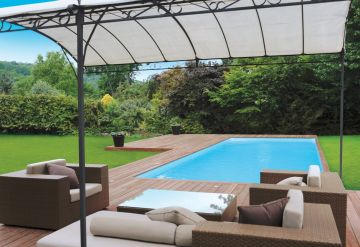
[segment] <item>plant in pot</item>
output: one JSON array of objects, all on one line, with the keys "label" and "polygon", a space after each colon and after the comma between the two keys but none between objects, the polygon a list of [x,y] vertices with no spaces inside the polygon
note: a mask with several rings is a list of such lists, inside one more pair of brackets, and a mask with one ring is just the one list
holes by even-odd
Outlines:
[{"label": "plant in pot", "polygon": [[113,132],[111,132],[111,135],[113,139],[114,146],[117,147],[122,147],[124,146],[125,136],[126,135],[124,131],[119,132],[116,130],[124,130],[124,122],[121,118],[117,117],[112,120],[112,128],[111,128]]},{"label": "plant in pot", "polygon": [[179,121],[180,123],[179,118],[173,118],[170,123],[171,123],[172,134],[175,135],[180,135],[181,133],[181,124],[180,126]]},{"label": "plant in pot", "polygon": [[125,133],[123,132],[111,132],[111,135],[113,139],[114,146],[117,147],[123,147],[124,145],[125,137]]}]

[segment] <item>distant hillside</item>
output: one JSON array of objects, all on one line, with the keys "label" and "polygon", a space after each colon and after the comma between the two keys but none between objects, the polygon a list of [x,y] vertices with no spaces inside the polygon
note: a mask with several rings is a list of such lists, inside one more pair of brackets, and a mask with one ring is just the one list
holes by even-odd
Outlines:
[{"label": "distant hillside", "polygon": [[27,63],[10,62],[4,61],[0,61],[0,72],[5,71],[12,71],[21,76],[26,76],[30,75],[31,67],[32,69],[33,64]]},{"label": "distant hillside", "polygon": [[[31,70],[34,65],[35,64],[27,63],[10,62],[6,61],[0,61],[0,73],[5,71],[10,72],[10,71],[14,72],[18,76],[29,76],[31,72]],[[85,75],[85,82],[91,84],[97,88],[97,83],[100,77],[100,75],[92,74],[88,74],[90,75]]]}]

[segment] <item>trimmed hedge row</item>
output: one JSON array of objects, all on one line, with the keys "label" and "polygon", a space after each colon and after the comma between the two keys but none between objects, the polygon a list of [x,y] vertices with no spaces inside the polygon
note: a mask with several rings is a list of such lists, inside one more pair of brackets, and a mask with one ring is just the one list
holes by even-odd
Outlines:
[{"label": "trimmed hedge row", "polygon": [[[17,133],[30,133],[53,134],[64,134],[75,133],[77,129],[77,121],[78,117],[77,112],[77,103],[76,98],[64,96],[48,96],[44,95],[32,96],[4,95],[0,95],[0,132]],[[86,127],[88,132],[99,132],[101,128],[100,118],[103,111],[102,104],[98,101],[86,101],[85,105]]]}]

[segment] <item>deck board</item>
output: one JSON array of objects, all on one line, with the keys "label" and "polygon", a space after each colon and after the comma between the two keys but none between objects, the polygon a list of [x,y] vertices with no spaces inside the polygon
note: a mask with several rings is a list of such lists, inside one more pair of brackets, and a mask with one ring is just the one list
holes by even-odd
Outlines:
[{"label": "deck board", "polygon": [[[136,148],[141,147],[170,149],[171,150],[132,163],[127,165],[111,169],[109,173],[110,189],[110,203],[109,210],[116,210],[116,206],[120,203],[128,199],[149,188],[192,191],[206,192],[229,193],[236,194],[238,199],[237,201],[238,205],[244,205],[248,204],[249,196],[248,190],[249,184],[200,181],[176,180],[144,179],[136,178],[135,176],[149,170],[207,147],[231,137],[254,137],[254,135],[180,135],[178,136],[169,135],[138,141],[127,144],[126,146]],[[37,240],[50,233],[49,231],[18,227],[4,226],[0,224],[0,247],[7,246],[14,247],[18,246],[25,247],[35,247]],[[347,247],[360,247],[360,191],[349,191],[348,201],[347,238]],[[256,135],[256,137],[266,137],[263,135]],[[111,152],[124,152],[122,151],[108,151]],[[328,165],[325,163],[325,171]],[[295,137],[304,137],[302,136],[292,136]],[[284,137],[277,135],[276,137]]]}]

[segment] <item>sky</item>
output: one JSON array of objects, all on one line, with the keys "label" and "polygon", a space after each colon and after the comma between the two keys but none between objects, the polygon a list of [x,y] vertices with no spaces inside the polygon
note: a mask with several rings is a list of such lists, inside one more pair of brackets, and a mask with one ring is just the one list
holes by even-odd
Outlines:
[{"label": "sky", "polygon": [[[46,55],[47,52],[54,51],[61,51],[61,48],[52,41],[35,32],[31,31],[20,31],[22,32],[4,33],[0,33],[0,61],[14,61],[19,62],[34,63],[36,59],[39,54]],[[44,2],[48,2],[52,0],[0,0],[0,8],[18,5],[35,3]],[[161,72],[159,71],[140,71],[136,73],[136,79],[141,80],[145,80],[150,76],[154,74]]]}]

